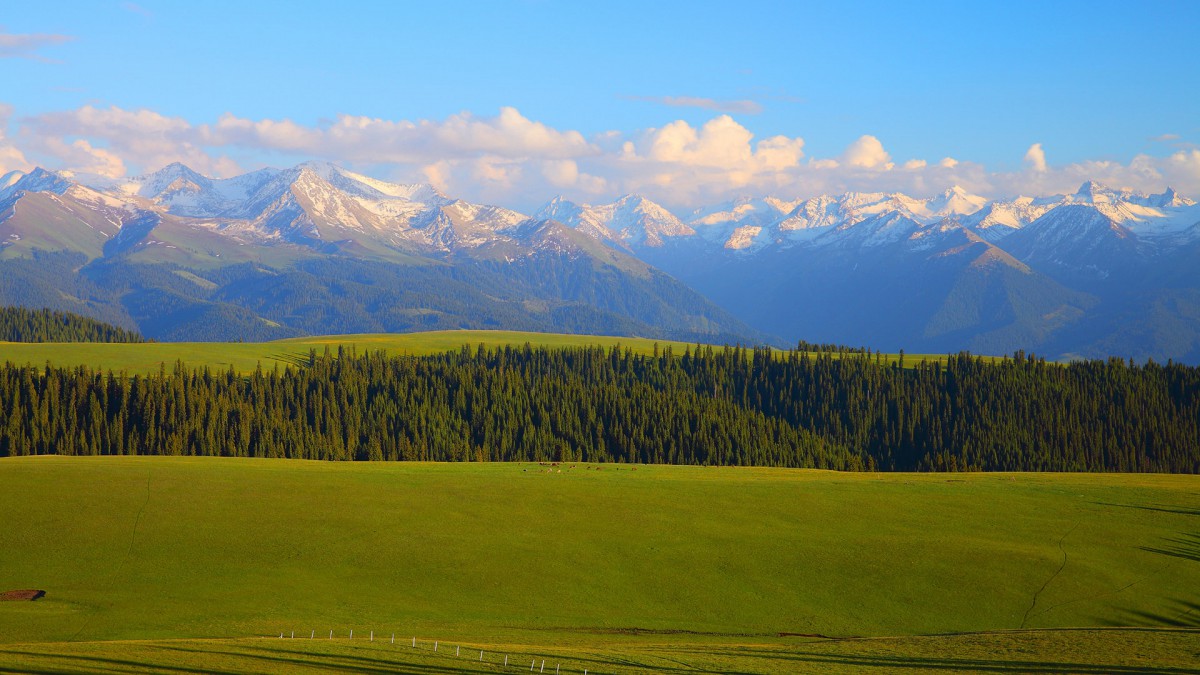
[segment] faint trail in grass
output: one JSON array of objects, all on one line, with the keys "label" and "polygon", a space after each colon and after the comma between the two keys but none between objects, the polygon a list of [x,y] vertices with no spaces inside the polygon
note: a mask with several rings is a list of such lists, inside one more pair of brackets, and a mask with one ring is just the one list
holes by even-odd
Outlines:
[{"label": "faint trail in grass", "polygon": [[1116,596],[1137,585],[1152,578],[1160,576],[1169,571],[1175,566],[1177,562],[1168,562],[1153,572],[1147,574],[1118,588],[1088,596],[1062,602],[1045,608],[1027,616],[1033,618],[1062,607],[1084,602],[1092,601],[1111,596]]},{"label": "faint trail in grass", "polygon": [[1062,561],[1057,569],[1043,584],[1034,595],[1031,604],[1024,615],[1019,628],[1024,629],[1032,611],[1036,606],[1041,593],[1056,579],[1065,567],[1068,561],[1068,555],[1065,549],[1064,543],[1066,538],[1078,528],[1079,524],[1077,523],[1062,536],[1057,544],[1062,554]]},{"label": "faint trail in grass", "polygon": [[[150,492],[151,472],[147,469],[146,484],[146,493],[145,498],[137,513],[131,530],[129,542],[126,553],[118,564],[106,586],[107,594],[111,596],[111,592],[120,576],[122,571],[132,555],[140,522],[150,499]],[[96,614],[92,613],[86,618],[81,626],[71,637],[69,641],[75,641],[78,637],[90,624]]]}]

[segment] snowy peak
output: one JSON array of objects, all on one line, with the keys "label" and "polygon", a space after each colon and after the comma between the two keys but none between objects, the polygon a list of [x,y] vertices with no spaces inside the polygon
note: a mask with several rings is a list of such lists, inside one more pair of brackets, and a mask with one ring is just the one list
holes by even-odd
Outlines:
[{"label": "snowy peak", "polygon": [[1078,201],[1087,201],[1093,203],[1105,202],[1106,203],[1112,201],[1113,191],[1092,179],[1083,183],[1074,195]]},{"label": "snowy peak", "polygon": [[925,207],[930,217],[941,218],[952,216],[966,216],[974,214],[988,204],[988,199],[971,194],[959,186],[955,185],[940,195],[927,200]]},{"label": "snowy peak", "polygon": [[610,241],[625,246],[661,247],[668,238],[694,235],[695,231],[666,209],[641,195],[628,195],[612,203],[596,206],[575,203],[561,197],[557,197],[537,211],[534,218],[555,220],[596,238]]},{"label": "snowy peak", "polygon": [[[19,175],[6,187],[0,188],[0,200],[20,192],[49,192],[59,195],[63,194],[75,184],[57,172],[52,172],[38,167],[27,174]],[[5,180],[10,180],[13,175],[20,172],[13,172],[5,176]]]},{"label": "snowy peak", "polygon": [[642,245],[650,247],[661,247],[667,238],[694,235],[695,231],[663,207],[640,195],[627,195],[612,205],[612,216],[609,223],[609,228],[617,232],[622,239],[635,245]]}]

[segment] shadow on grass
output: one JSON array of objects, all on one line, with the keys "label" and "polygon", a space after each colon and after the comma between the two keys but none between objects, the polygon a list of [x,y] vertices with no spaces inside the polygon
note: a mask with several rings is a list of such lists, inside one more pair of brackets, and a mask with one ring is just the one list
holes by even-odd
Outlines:
[{"label": "shadow on grass", "polygon": [[1154,673],[1173,675],[1200,675],[1200,668],[1152,666],[1136,666],[1042,660],[1017,660],[889,655],[845,654],[790,650],[785,652],[771,650],[741,649],[726,650],[715,649],[703,651],[709,654],[787,662],[786,670],[794,672],[820,672],[832,667],[850,667],[862,671],[873,669],[927,671],[1012,673],[1048,673],[1082,675],[1145,675]]},{"label": "shadow on grass", "polygon": [[1158,512],[1185,515],[1200,516],[1200,508],[1182,507],[1171,505],[1146,505],[1124,504],[1097,501],[1091,503],[1099,505]]},{"label": "shadow on grass", "polygon": [[1118,618],[1105,618],[1100,621],[1105,624],[1114,627],[1129,626],[1158,627],[1162,626],[1180,628],[1200,628],[1200,602],[1176,599],[1171,601],[1169,606],[1163,610],[1155,612],[1143,610],[1120,609]]},{"label": "shadow on grass", "polygon": [[[0,659],[7,655],[22,657],[32,660],[43,659],[55,665],[39,666],[35,661],[27,666],[15,666],[0,662],[0,672],[9,673],[54,673],[58,674],[106,672],[130,672],[130,669],[153,672],[172,673],[189,673],[221,675],[238,675],[240,671],[221,671],[207,667],[203,668],[169,665],[147,660],[122,659],[109,657],[0,649]],[[79,670],[67,669],[63,662],[76,663]]]},{"label": "shadow on grass", "polygon": [[1157,547],[1139,546],[1139,550],[1200,562],[1200,534],[1192,533],[1182,533],[1180,536],[1165,540],[1163,544]]}]

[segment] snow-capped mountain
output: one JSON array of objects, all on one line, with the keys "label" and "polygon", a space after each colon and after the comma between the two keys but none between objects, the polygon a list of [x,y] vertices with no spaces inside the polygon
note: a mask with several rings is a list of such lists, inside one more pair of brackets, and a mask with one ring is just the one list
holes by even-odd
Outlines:
[{"label": "snow-capped mountain", "polygon": [[[767,338],[675,280],[618,248],[553,220],[537,219],[500,206],[476,204],[448,197],[431,186],[391,184],[324,163],[307,163],[286,169],[265,169],[233,178],[214,180],[177,163],[141,177],[118,181],[40,170],[7,176],[0,201],[0,300],[82,311],[140,330],[157,339],[262,339],[307,333],[368,332],[481,327],[657,336],[685,340],[760,342]],[[645,217],[646,224],[620,226],[615,232],[641,244],[671,229],[656,221],[672,218],[663,208],[630,198],[611,209],[621,218]]]},{"label": "snow-capped mountain", "polygon": [[[571,331],[593,323],[648,334],[653,331],[574,304],[568,313],[560,303],[610,297],[599,285],[612,283],[645,299],[634,302],[617,295],[606,312],[663,306],[649,296],[686,294],[656,267],[698,290],[759,330],[791,339],[864,344],[886,349],[1049,350],[1052,355],[1127,355],[1200,361],[1200,213],[1200,205],[1170,189],[1151,195],[1087,182],[1072,194],[989,200],[957,186],[929,197],[859,192],[803,198],[745,197],[695,210],[684,219],[643,196],[631,195],[597,206],[557,197],[533,214],[455,199],[426,184],[392,184],[320,161],[282,169],[265,169],[226,179],[210,178],[177,163],[138,177],[118,181],[39,169],[0,177],[0,259],[19,260],[56,251],[83,255],[62,273],[95,275],[103,283],[119,270],[113,289],[141,288],[153,277],[155,293],[206,293],[251,315],[233,322],[249,335],[261,335],[253,317],[311,332],[317,324],[293,314],[301,287],[319,298],[332,279],[362,265],[390,265],[406,274],[388,281],[409,293],[355,309],[354,329],[448,325],[428,308],[457,317],[489,317],[483,325],[523,325],[520,312],[545,311],[544,325]],[[159,296],[130,305],[136,293],[118,301],[153,325],[157,311],[177,301]],[[535,286],[542,295],[515,313],[496,313],[489,303],[507,303]],[[424,281],[414,270],[454,270],[451,280]],[[708,325],[665,310],[661,320],[696,327]],[[43,296],[50,301],[76,292],[60,288]],[[178,328],[149,331],[156,336],[185,335]],[[444,299],[431,302],[422,282]],[[364,278],[378,278],[384,268],[372,267]],[[363,323],[378,314],[393,323]]]},{"label": "snow-capped mountain", "polygon": [[629,247],[661,247],[669,238],[693,236],[696,232],[665,208],[640,195],[629,195],[609,204],[595,206],[571,202],[558,196],[535,213],[537,219],[554,219],[598,239]]}]

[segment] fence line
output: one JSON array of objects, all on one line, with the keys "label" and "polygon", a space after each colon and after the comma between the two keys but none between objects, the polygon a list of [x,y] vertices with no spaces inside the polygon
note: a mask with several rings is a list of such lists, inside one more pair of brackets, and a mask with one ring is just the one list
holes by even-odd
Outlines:
[{"label": "fence line", "polygon": [[[538,664],[538,659],[536,655],[531,662],[530,671],[537,669],[540,674],[545,672],[546,659],[541,659],[540,668]],[[278,639],[295,639],[295,630],[290,630],[290,637],[287,637],[288,631],[281,631]],[[485,649],[480,649],[477,661],[481,663],[485,663]],[[411,642],[411,649],[419,649],[417,637],[413,636]],[[558,675],[562,672],[572,672],[568,670],[560,671],[562,663],[556,663],[554,673]],[[505,653],[502,665],[505,668],[509,667],[509,654]],[[454,658],[460,658],[461,644],[456,644]],[[347,641],[354,641],[354,629],[349,629]],[[440,640],[434,639],[432,652],[437,652]],[[330,629],[328,640],[334,640],[335,629]],[[311,629],[310,634],[310,640],[315,639],[315,629]],[[391,646],[395,644],[395,635],[393,631],[390,641]],[[370,630],[369,642],[373,642],[374,631]],[[588,675],[589,669],[582,669],[583,675]],[[492,654],[498,654],[498,651],[493,649]],[[498,666],[500,661],[495,662]]]}]

